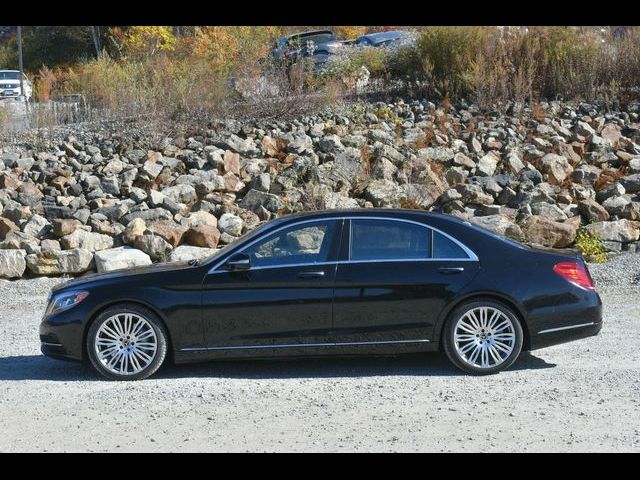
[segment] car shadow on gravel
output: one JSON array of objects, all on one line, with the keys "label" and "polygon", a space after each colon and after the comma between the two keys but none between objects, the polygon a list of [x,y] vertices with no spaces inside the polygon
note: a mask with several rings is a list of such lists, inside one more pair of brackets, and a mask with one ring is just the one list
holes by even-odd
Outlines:
[{"label": "car shadow on gravel", "polygon": [[[152,377],[154,380],[188,378],[232,378],[255,379],[312,378],[383,376],[460,376],[465,374],[451,365],[443,355],[435,353],[388,357],[347,357],[313,358],[225,360],[206,363],[179,365],[168,364]],[[41,355],[26,355],[24,356],[0,357],[0,381],[40,380],[70,382],[76,381],[103,380],[90,366],[81,363],[55,360]],[[556,366],[528,352],[523,352],[518,360],[509,370],[531,370],[552,368]]]}]

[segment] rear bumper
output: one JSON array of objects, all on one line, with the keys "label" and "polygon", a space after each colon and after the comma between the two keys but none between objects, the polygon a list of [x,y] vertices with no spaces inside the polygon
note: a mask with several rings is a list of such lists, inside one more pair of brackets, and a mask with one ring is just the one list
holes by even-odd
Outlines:
[{"label": "rear bumper", "polygon": [[530,327],[534,331],[530,331],[530,349],[533,350],[581,339],[597,335],[602,328],[602,304],[598,295],[594,294],[590,303],[577,309],[574,308],[569,311],[559,311],[552,315],[546,317],[543,321],[530,323]]},{"label": "rear bumper", "polygon": [[578,325],[566,329],[549,331],[537,334],[532,339],[531,346],[531,350],[539,349],[550,346],[569,342],[597,335],[600,331],[602,327],[602,320],[596,323],[592,322]]}]

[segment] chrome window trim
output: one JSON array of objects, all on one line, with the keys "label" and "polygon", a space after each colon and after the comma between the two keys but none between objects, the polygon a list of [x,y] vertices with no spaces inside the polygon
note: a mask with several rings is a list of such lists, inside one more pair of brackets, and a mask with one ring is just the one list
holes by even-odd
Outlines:
[{"label": "chrome window trim", "polygon": [[584,327],[595,325],[595,322],[589,322],[589,323],[560,327],[548,329],[543,330],[538,332],[538,334],[552,333],[555,332]]},{"label": "chrome window trim", "polygon": [[[305,220],[281,226],[269,233],[267,237],[260,237],[255,239],[230,255],[241,253],[256,243],[277,233],[285,229],[293,226],[330,221],[349,220],[349,257],[351,253],[351,220],[355,219],[393,221],[414,224],[439,233],[459,246],[468,256],[468,258],[429,258],[407,259],[348,260],[344,260],[324,262],[315,262],[281,265],[277,265],[257,267],[251,267],[248,271],[266,269],[296,267],[305,266],[328,265],[358,263],[381,263],[396,262],[419,261],[423,262],[444,261],[470,261],[475,262],[480,261],[474,252],[461,242],[445,232],[433,226],[412,220],[389,217],[377,216],[344,216],[340,217],[333,217],[321,219],[315,219]],[[217,270],[218,267],[225,263],[228,257],[216,263],[207,274],[229,272],[226,270]]]},{"label": "chrome window trim", "polygon": [[179,350],[183,352],[196,351],[229,350],[256,349],[283,348],[316,347],[337,346],[348,346],[371,345],[397,344],[420,343],[427,343],[431,341],[427,339],[418,339],[416,340],[401,340],[379,341],[349,342],[306,343],[294,344],[255,345],[229,346],[199,347],[187,347]]}]

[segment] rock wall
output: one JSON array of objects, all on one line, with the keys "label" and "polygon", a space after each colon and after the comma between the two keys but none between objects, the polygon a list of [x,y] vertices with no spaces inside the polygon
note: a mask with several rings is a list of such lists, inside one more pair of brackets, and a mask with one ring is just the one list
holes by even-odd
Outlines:
[{"label": "rock wall", "polygon": [[77,126],[52,133],[45,142],[26,137],[0,150],[0,278],[17,278],[27,275],[75,275],[96,270],[100,272],[163,261],[180,261],[210,255],[216,248],[233,241],[261,222],[292,211],[329,208],[404,207],[436,210],[459,216],[493,231],[524,242],[562,248],[572,246],[579,226],[596,233],[611,251],[640,249],[640,110],[636,104],[623,111],[610,111],[598,105],[553,102],[530,109],[514,103],[503,112],[482,113],[473,105],[462,104],[445,112],[427,100],[406,102],[358,103],[287,122],[257,122],[217,121],[179,136],[151,140],[142,138],[134,126]]}]

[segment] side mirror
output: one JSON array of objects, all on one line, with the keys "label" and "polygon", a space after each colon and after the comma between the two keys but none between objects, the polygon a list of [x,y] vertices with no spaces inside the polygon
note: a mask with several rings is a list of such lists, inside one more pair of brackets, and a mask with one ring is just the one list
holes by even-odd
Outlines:
[{"label": "side mirror", "polygon": [[251,264],[250,263],[250,256],[244,253],[239,253],[230,258],[225,264],[226,268],[231,271],[242,271],[250,269]]}]

